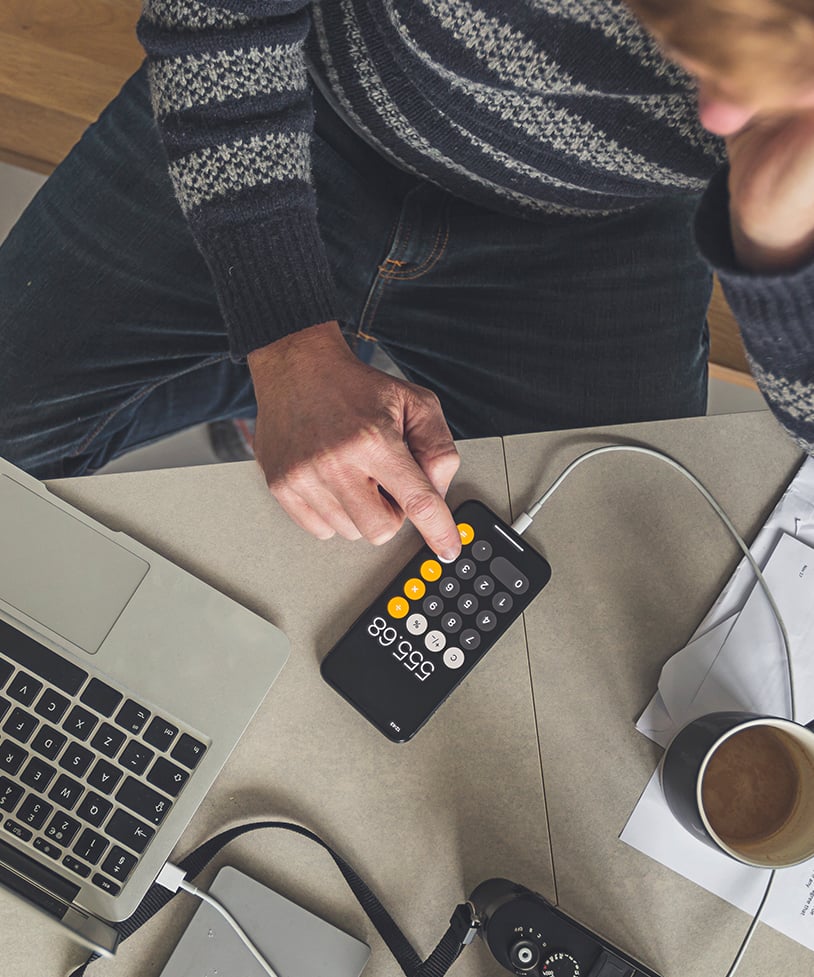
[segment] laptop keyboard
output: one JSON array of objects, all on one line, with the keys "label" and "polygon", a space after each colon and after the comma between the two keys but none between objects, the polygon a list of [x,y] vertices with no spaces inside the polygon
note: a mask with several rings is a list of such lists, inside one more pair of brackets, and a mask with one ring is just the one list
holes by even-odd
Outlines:
[{"label": "laptop keyboard", "polygon": [[71,873],[116,896],[181,793],[207,748],[201,741],[185,731],[177,720],[153,713],[147,707],[0,620],[0,819],[3,831],[60,864]]}]

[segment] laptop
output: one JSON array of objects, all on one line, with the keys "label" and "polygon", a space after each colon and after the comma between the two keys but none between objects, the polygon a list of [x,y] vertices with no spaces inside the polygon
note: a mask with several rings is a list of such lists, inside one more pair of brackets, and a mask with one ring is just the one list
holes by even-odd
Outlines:
[{"label": "laptop", "polygon": [[0,458],[0,885],[67,928],[74,938],[105,957],[114,954],[119,934],[111,924],[130,917],[155,879],[284,664],[289,644],[280,630],[121,532],[114,532],[51,494],[45,486]]}]

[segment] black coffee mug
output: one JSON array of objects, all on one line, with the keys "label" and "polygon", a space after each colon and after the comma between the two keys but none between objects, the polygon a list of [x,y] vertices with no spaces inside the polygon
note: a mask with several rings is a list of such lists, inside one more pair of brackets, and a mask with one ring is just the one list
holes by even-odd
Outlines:
[{"label": "black coffee mug", "polygon": [[789,867],[814,857],[814,730],[789,720],[752,713],[731,711],[708,714],[686,724],[667,746],[660,768],[660,781],[667,804],[677,821],[700,841],[748,865],[771,868]]}]

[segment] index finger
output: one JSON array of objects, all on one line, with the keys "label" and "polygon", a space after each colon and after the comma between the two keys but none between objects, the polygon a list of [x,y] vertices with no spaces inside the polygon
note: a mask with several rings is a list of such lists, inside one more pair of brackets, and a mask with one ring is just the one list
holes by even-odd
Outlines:
[{"label": "index finger", "polygon": [[443,498],[433,486],[411,453],[408,446],[403,443],[388,454],[387,464],[371,471],[371,475],[394,500],[423,537],[430,549],[446,562],[456,559],[461,551],[460,535],[451,512]]}]

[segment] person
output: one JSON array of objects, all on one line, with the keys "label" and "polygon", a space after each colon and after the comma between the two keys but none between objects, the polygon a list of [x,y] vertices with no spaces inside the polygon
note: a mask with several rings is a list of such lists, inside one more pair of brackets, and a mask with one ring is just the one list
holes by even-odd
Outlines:
[{"label": "person", "polygon": [[[739,320],[756,377],[777,417],[808,452],[814,450],[814,238],[814,70],[811,58],[811,0],[636,0],[633,8],[614,0],[147,0],[138,29],[147,61],[48,181],[0,250],[0,385],[3,391],[0,453],[40,477],[83,474],[129,449],[201,420],[257,415],[255,450],[271,492],[295,522],[315,536],[386,542],[408,517],[440,557],[454,559],[461,544],[444,496],[459,464],[452,439],[700,414],[706,409],[706,315],[714,267]],[[393,378],[362,363],[351,350],[358,337],[381,344],[408,379]],[[733,37],[754,54],[744,75]],[[721,26],[718,46],[705,46],[710,22]]]}]

